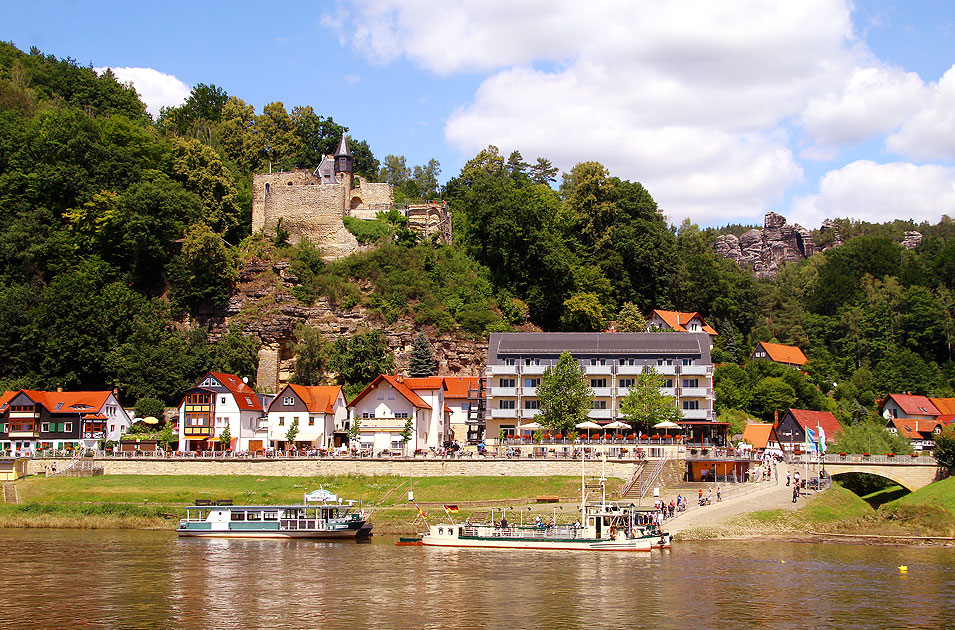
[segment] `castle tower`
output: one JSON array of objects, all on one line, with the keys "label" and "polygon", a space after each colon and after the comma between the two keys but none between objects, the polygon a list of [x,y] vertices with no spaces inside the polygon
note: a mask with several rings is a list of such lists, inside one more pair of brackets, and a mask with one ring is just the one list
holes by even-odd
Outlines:
[{"label": "castle tower", "polygon": [[341,183],[345,185],[347,192],[353,188],[353,157],[348,147],[344,132],[339,147],[334,157],[334,170],[336,179]]}]

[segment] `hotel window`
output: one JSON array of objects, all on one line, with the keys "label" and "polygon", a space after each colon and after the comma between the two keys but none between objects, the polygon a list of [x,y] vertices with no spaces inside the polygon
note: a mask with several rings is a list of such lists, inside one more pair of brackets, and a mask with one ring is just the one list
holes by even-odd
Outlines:
[{"label": "hotel window", "polygon": [[41,431],[44,432],[48,432],[50,431],[49,427],[49,423],[42,423]]},{"label": "hotel window", "polygon": [[524,409],[532,410],[539,409],[539,401],[536,399],[530,399],[528,400],[524,400]]},{"label": "hotel window", "polygon": [[407,419],[409,416],[409,412],[395,412],[395,414],[394,415],[396,419]]},{"label": "hotel window", "polygon": [[636,360],[637,359],[631,358],[623,358],[619,360],[619,364],[622,365],[627,365],[632,366],[637,365]]},{"label": "hotel window", "polygon": [[540,386],[541,378],[524,378],[524,387],[531,387],[535,388]]},{"label": "hotel window", "polygon": [[403,440],[399,436],[396,440],[394,436],[392,436],[392,437],[391,446],[392,449],[397,450],[401,449],[403,444]]},{"label": "hotel window", "polygon": [[591,409],[607,409],[607,401],[603,400],[593,400],[591,403]]},{"label": "hotel window", "polygon": [[365,419],[374,419],[375,417],[375,412],[363,412],[362,414],[362,418]]},{"label": "hotel window", "polygon": [[635,384],[635,379],[631,378],[619,379],[619,387],[633,387]]},{"label": "hotel window", "polygon": [[499,400],[499,409],[515,409],[515,400]]},{"label": "hotel window", "polygon": [[539,366],[540,364],[540,359],[538,358],[530,359],[532,358],[528,358],[524,360],[524,365],[527,366]]},{"label": "hotel window", "polygon": [[693,388],[698,387],[699,379],[682,379],[682,387]]},{"label": "hotel window", "polygon": [[72,432],[72,423],[66,423],[65,425],[64,432],[68,432],[66,433]]},{"label": "hotel window", "polygon": [[278,421],[279,426],[284,426],[284,417],[280,417],[279,416]]},{"label": "hotel window", "polygon": [[500,425],[500,431],[504,432],[506,437],[513,437],[515,434],[515,427],[512,425]]},{"label": "hotel window", "polygon": [[226,397],[222,396],[220,400],[220,404],[224,405],[225,403],[226,405]]},{"label": "hotel window", "polygon": [[590,365],[593,366],[602,366],[606,365],[606,360],[604,359],[597,359],[595,358],[590,360]]},{"label": "hotel window", "polygon": [[673,364],[672,360],[670,359],[658,359],[657,361],[657,365],[660,366],[669,366]]},{"label": "hotel window", "polygon": [[503,388],[514,388],[516,385],[516,379],[510,378],[503,378],[499,380],[500,385],[499,386]]},{"label": "hotel window", "polygon": [[695,400],[684,400],[681,407],[685,410],[692,410],[699,409],[699,401]]},{"label": "hotel window", "polygon": [[590,388],[606,388],[607,379],[603,378],[597,379],[591,379],[590,384]]},{"label": "hotel window", "polygon": [[288,406],[290,406],[294,404],[294,397],[289,396],[285,396],[284,398],[283,396],[283,405]]},{"label": "hotel window", "polygon": [[685,358],[683,359],[682,360],[682,365],[687,366],[692,365],[692,359],[689,359]]},{"label": "hotel window", "polygon": [[309,426],[314,426],[315,422],[315,420],[314,416],[309,416]]},{"label": "hotel window", "polygon": [[512,366],[516,365],[516,359],[514,358],[505,358],[503,359],[502,360],[502,365]]},{"label": "hotel window", "polygon": [[665,379],[663,387],[668,388],[673,388],[673,383],[674,383],[673,379]]}]

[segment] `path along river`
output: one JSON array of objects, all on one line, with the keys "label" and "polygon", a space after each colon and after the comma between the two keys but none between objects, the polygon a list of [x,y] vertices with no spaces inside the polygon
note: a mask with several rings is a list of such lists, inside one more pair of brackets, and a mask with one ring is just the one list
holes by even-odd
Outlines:
[{"label": "path along river", "polygon": [[808,628],[955,628],[955,552],[951,549],[767,542],[688,542],[675,544],[671,551],[646,554],[447,549],[395,547],[391,538],[379,537],[369,543],[325,543],[318,541],[263,541],[178,539],[172,532],[49,530],[0,530],[0,628],[418,628],[693,628]]}]

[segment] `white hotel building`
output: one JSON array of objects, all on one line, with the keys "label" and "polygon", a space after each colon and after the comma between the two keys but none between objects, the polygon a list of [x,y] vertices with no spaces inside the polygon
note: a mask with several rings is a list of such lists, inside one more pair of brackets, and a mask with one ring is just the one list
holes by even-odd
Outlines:
[{"label": "white hotel building", "polygon": [[707,333],[661,332],[657,333],[494,333],[490,335],[487,370],[486,438],[495,442],[502,430],[507,434],[514,434],[518,425],[533,421],[538,412],[537,388],[546,369],[556,364],[562,352],[567,351],[580,362],[594,395],[588,417],[601,425],[620,418],[619,402],[628,393],[638,374],[651,368],[666,379],[662,392],[673,397],[683,416],[682,424],[689,434],[704,437],[715,435],[712,431],[723,424],[715,422],[711,336]]}]

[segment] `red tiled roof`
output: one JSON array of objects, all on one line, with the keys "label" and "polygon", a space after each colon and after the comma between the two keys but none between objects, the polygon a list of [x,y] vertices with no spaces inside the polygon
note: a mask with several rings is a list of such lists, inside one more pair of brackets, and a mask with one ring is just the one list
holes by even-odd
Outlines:
[{"label": "red tiled roof", "polygon": [[832,439],[837,434],[842,432],[843,428],[833,414],[829,412],[825,412],[796,409],[789,409],[789,412],[800,425],[804,429],[810,429],[814,430],[818,426],[822,427],[826,435],[827,440]]},{"label": "red tiled roof", "polygon": [[[0,411],[4,410],[5,406],[15,397],[22,392],[35,402],[41,404],[49,410],[59,412],[82,411],[87,409],[100,410],[104,405],[113,391],[85,391],[63,392],[50,392],[35,390],[6,391],[0,398]],[[58,410],[56,407],[58,403],[63,403]]]},{"label": "red tiled roof", "polygon": [[[307,386],[290,384],[285,387],[291,389],[305,404],[309,412],[329,414],[334,413],[334,405],[341,391],[341,386]],[[276,396],[275,400],[279,399],[280,394]]]},{"label": "red tiled roof", "polygon": [[685,327],[694,317],[698,317],[702,323],[702,330],[711,335],[717,335],[716,330],[709,326],[698,312],[687,313],[681,312],[654,309],[651,314],[656,314],[668,324],[674,331],[681,332],[688,332]]},{"label": "red tiled roof", "polygon": [[889,394],[886,403],[889,398],[893,399],[906,415],[921,415],[936,416],[941,415],[939,411],[928,397],[919,395],[901,394]]},{"label": "red tiled roof", "polygon": [[930,398],[929,399],[940,413],[946,415],[955,415],[955,398]]},{"label": "red tiled roof", "polygon": [[404,377],[398,376],[397,380],[412,390],[436,390],[444,388],[444,378],[439,376],[425,377]]},{"label": "red tiled roof", "polygon": [[253,410],[262,411],[261,403],[256,395],[254,390],[240,378],[234,374],[215,372],[210,371],[199,382],[201,383],[207,376],[211,376],[232,393],[240,410]]},{"label": "red tiled roof", "polygon": [[431,409],[431,406],[407,386],[400,381],[394,376],[383,374],[379,376],[351,401],[347,406],[352,407],[356,404],[372,391],[376,389],[383,380],[388,382],[396,391],[404,397],[417,408]]},{"label": "red tiled roof", "polygon": [[462,377],[443,377],[446,389],[445,399],[467,399],[470,387],[477,388],[479,384],[479,377]]},{"label": "red tiled roof", "polygon": [[950,424],[955,420],[955,414],[944,414],[937,417],[936,420],[942,427],[948,426]]},{"label": "red tiled roof", "polygon": [[935,428],[941,424],[935,419],[929,419],[919,420],[913,419],[893,418],[888,420],[886,426],[890,425],[895,426],[898,431],[899,435],[908,439],[921,439],[933,433]]},{"label": "red tiled roof", "polygon": [[770,423],[747,423],[746,427],[743,433],[743,440],[747,441],[758,449],[765,449],[770,441],[779,443],[779,439],[776,433],[774,425]]},{"label": "red tiled roof", "polygon": [[804,365],[808,360],[800,348],[793,346],[763,342],[759,342],[756,346],[762,346],[768,355],[770,359],[778,363],[794,365]]}]

